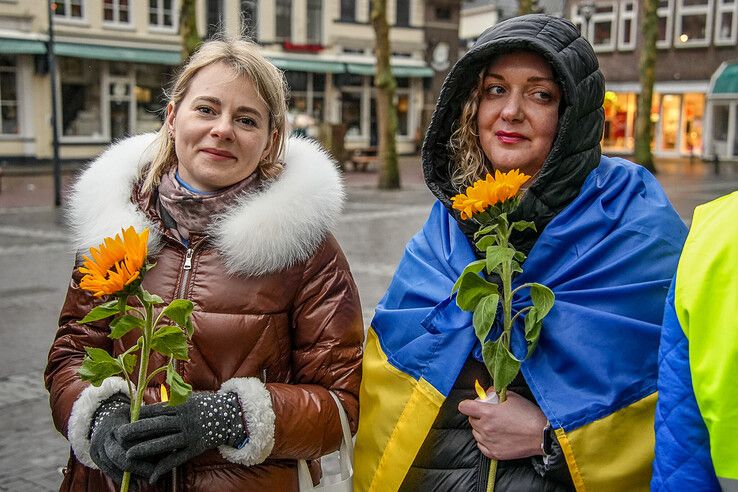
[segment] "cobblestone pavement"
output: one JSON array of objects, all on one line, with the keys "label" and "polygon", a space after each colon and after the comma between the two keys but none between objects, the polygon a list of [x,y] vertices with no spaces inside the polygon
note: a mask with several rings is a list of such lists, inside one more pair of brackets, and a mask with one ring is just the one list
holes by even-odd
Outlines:
[{"label": "cobblestone pavement", "polygon": [[[61,213],[51,206],[51,179],[49,175],[13,176],[5,174],[0,193],[0,266],[3,282],[0,288],[0,409],[3,418],[0,436],[0,491],[57,491],[61,478],[59,469],[65,465],[68,455],[68,444],[53,427],[42,377],[47,352],[53,338],[59,309],[64,297],[73,257],[67,242]],[[339,222],[336,234],[350,261],[359,289],[364,309],[365,325],[371,320],[375,304],[386,288],[406,242],[422,225],[433,199],[423,185],[417,158],[402,158],[403,192],[387,192],[375,190],[376,173],[346,173],[349,197],[345,212]],[[738,171],[728,165],[715,177],[710,166],[677,161],[659,161],[659,178],[683,219],[689,223],[695,205],[738,189]]]}]

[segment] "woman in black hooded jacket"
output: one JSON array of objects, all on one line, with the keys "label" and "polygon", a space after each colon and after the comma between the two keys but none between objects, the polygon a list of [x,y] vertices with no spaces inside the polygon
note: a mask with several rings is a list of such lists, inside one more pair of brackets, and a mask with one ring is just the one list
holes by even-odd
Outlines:
[{"label": "woman in black hooded jacket", "polygon": [[[486,491],[490,459],[498,460],[495,491],[646,490],[652,459],[657,347],[663,302],[685,235],[685,228],[655,179],[639,165],[601,156],[600,142],[604,121],[604,80],[592,47],[568,20],[538,14],[513,18],[488,29],[452,69],[443,87],[423,145],[422,161],[426,183],[438,200],[424,229],[410,243],[370,328],[363,367],[360,422],[357,438],[355,487],[359,490]],[[544,322],[538,347],[509,387],[507,403],[492,406],[475,400],[474,379],[488,386],[492,383],[476,347],[448,356],[438,345],[450,344],[453,319],[463,319],[454,303],[447,300],[459,272],[453,261],[454,249],[470,249],[476,224],[462,219],[450,200],[488,172],[516,169],[533,176],[511,220],[533,221],[537,229],[513,233],[512,244],[529,257],[522,267],[530,281],[546,283],[557,295],[555,306]],[[400,395],[410,380],[416,390],[404,401]],[[441,363],[442,378],[432,368]]]}]

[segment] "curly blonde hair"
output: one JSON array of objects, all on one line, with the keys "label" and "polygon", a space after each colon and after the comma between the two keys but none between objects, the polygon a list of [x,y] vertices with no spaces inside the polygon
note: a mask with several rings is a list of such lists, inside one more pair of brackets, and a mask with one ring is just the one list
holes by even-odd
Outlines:
[{"label": "curly blonde hair", "polygon": [[[180,71],[167,95],[167,99],[174,104],[175,109],[185,96],[195,75],[204,67],[221,62],[230,67],[237,76],[245,75],[253,84],[257,93],[267,106],[269,113],[269,132],[276,132],[276,138],[267,157],[259,163],[258,170],[263,179],[272,179],[279,175],[283,167],[280,161],[286,136],[287,84],[281,71],[259,53],[258,46],[253,42],[238,38],[222,37],[203,43]],[[173,137],[169,133],[165,122],[159,130],[154,144],[157,148],[151,164],[146,170],[142,187],[142,191],[150,191],[158,185],[161,177],[169,168],[177,163]]]},{"label": "curly blonde hair", "polygon": [[460,116],[454,124],[453,130],[450,140],[451,157],[449,161],[451,181],[454,187],[461,191],[478,179],[483,178],[488,171],[486,163],[486,158],[480,143],[477,122],[477,116],[482,90],[482,86],[485,70],[484,68],[477,76],[477,82],[471,91],[462,109]]}]

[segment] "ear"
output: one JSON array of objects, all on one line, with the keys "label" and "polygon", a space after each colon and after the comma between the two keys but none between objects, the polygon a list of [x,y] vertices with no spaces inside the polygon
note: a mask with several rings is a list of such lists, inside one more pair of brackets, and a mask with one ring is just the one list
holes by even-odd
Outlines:
[{"label": "ear", "polygon": [[277,145],[278,134],[277,129],[273,130],[270,138],[266,147],[262,154],[261,159],[264,160],[269,154],[275,145]]},{"label": "ear", "polygon": [[165,121],[169,132],[172,133],[174,132],[174,125],[176,113],[176,109],[174,103],[175,102],[169,102],[167,106],[166,113],[166,117]]}]

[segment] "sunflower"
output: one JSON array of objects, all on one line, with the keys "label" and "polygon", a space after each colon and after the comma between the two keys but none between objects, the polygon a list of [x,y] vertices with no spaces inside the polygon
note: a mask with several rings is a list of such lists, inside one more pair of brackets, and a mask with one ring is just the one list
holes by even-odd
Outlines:
[{"label": "sunflower", "polygon": [[461,219],[466,220],[472,217],[475,213],[484,212],[489,207],[516,197],[521,187],[530,177],[515,169],[507,173],[502,173],[497,169],[494,178],[491,174],[487,174],[485,179],[481,179],[475,182],[473,186],[467,187],[466,194],[459,194],[451,198],[452,208],[461,212]]},{"label": "sunflower", "polygon": [[91,258],[85,255],[83,265],[78,269],[84,275],[80,283],[81,288],[90,292],[96,297],[115,294],[121,291],[141,276],[147,254],[148,228],[144,229],[139,235],[132,226],[127,229],[121,231],[122,235],[116,234],[114,238],[105,238],[103,243],[96,248],[90,248]]}]

